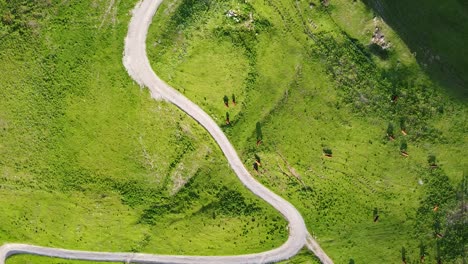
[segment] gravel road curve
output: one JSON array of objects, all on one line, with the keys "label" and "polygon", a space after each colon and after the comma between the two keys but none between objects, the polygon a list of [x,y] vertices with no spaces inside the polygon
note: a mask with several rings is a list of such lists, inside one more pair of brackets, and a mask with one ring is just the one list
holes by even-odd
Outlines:
[{"label": "gravel road curve", "polygon": [[143,0],[135,7],[125,42],[125,48],[123,62],[130,76],[141,86],[145,86],[149,88],[154,98],[167,100],[175,105],[192,117],[210,133],[225,155],[231,167],[244,185],[255,194],[270,204],[284,216],[289,223],[289,236],[287,241],[278,248],[261,253],[232,256],[186,256],[158,255],[135,253],[119,253],[82,251],[43,247],[21,244],[7,244],[0,247],[0,264],[3,264],[6,258],[15,254],[30,254],[69,259],[74,259],[96,261],[111,261],[131,263],[197,263],[269,263],[284,260],[296,255],[298,251],[306,245],[325,264],[333,263],[313,238],[309,235],[303,219],[301,215],[294,206],[262,185],[253,178],[244,166],[230,142],[215,121],[199,107],[160,79],[151,68],[146,52],[146,36],[153,17],[162,0]]}]

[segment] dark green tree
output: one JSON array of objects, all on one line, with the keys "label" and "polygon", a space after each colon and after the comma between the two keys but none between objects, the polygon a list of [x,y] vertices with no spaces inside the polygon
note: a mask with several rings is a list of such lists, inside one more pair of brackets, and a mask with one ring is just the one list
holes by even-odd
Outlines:
[{"label": "dark green tree", "polygon": [[228,108],[229,104],[229,99],[227,95],[226,94],[223,98],[224,103]]},{"label": "dark green tree", "polygon": [[407,149],[408,147],[406,141],[403,141],[400,146],[400,151],[403,153],[407,153]]},{"label": "dark green tree", "polygon": [[401,252],[401,259],[403,263],[406,263],[406,251],[405,247],[402,247]]},{"label": "dark green tree", "polygon": [[226,112],[226,124],[228,124],[229,126],[230,122],[230,116],[228,112]]},{"label": "dark green tree", "polygon": [[431,154],[431,155],[428,156],[428,162],[430,166],[436,166],[436,156]]},{"label": "dark green tree", "polygon": [[405,118],[401,118],[400,121],[400,128],[402,132],[406,133],[406,122]]},{"label": "dark green tree", "polygon": [[440,236],[441,228],[441,224],[439,215],[437,214],[434,221],[434,226],[433,224],[434,231],[436,235],[436,236]]},{"label": "dark green tree", "polygon": [[263,140],[263,137],[262,130],[260,122],[257,122],[256,125],[256,130],[257,144]]},{"label": "dark green tree", "polygon": [[256,153],[255,156],[256,163],[261,164],[261,159]]},{"label": "dark green tree", "polygon": [[236,99],[235,94],[232,94],[232,101],[235,106],[237,103]]},{"label": "dark green tree", "polygon": [[438,241],[436,241],[436,258],[437,264],[442,264],[442,259],[440,246],[440,242]]},{"label": "dark green tree", "polygon": [[442,257],[446,262],[467,264],[467,250],[466,252],[468,237],[468,230],[467,226],[468,220],[467,206],[468,188],[468,174],[464,173],[462,180],[456,190],[456,204],[451,207],[450,211],[446,217],[445,225],[443,225],[444,231],[444,237],[440,240],[441,252]]},{"label": "dark green tree", "polygon": [[399,96],[399,94],[396,86],[393,86],[391,90],[391,101],[394,103],[398,100]]},{"label": "dark green tree", "polygon": [[332,153],[333,154],[331,149],[329,148],[324,148],[323,151],[324,154],[329,157],[332,157]]},{"label": "dark green tree", "polygon": [[423,262],[426,254],[426,247],[422,241],[421,240],[419,247],[420,251],[419,256],[420,254],[420,261]]},{"label": "dark green tree", "polygon": [[379,218],[378,208],[374,208],[373,213],[374,222],[377,222]]},{"label": "dark green tree", "polygon": [[387,136],[391,138],[392,140],[394,137],[394,127],[392,123],[389,123],[387,129]]}]

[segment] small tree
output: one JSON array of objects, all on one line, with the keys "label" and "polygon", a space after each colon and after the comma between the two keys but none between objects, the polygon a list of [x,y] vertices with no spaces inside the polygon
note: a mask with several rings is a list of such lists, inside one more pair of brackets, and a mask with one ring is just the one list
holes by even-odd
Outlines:
[{"label": "small tree", "polygon": [[392,87],[391,96],[391,102],[396,103],[399,97],[398,91],[396,86],[394,86]]},{"label": "small tree", "polygon": [[408,156],[407,151],[407,146],[408,148],[406,141],[403,141],[400,146],[400,151],[404,156]]},{"label": "small tree", "polygon": [[406,263],[406,251],[405,247],[402,247],[401,252],[401,258],[403,263]]},{"label": "small tree", "polygon": [[431,167],[437,167],[436,160],[436,156],[434,155],[429,155],[428,158],[428,162]]},{"label": "small tree", "polygon": [[257,163],[254,163],[253,166],[254,170],[258,172],[259,167]]},{"label": "small tree", "polygon": [[328,157],[332,157],[332,150],[329,148],[324,148],[323,151],[324,155]]},{"label": "small tree", "polygon": [[260,157],[256,154],[255,155],[255,160],[258,165],[261,166],[261,161]]},{"label": "small tree", "polygon": [[389,123],[387,129],[387,135],[392,141],[394,138],[394,127],[392,123]]},{"label": "small tree", "polygon": [[420,252],[420,262],[424,262],[424,260],[426,253],[426,247],[423,243],[422,241],[419,246]]},{"label": "small tree", "polygon": [[407,135],[406,128],[406,122],[404,118],[401,118],[400,121],[400,128],[403,135]]},{"label": "small tree", "polygon": [[232,94],[232,101],[235,106],[237,103],[236,98],[234,94]]},{"label": "small tree", "polygon": [[226,112],[226,124],[229,125],[230,123],[230,116],[228,112]]},{"label": "small tree", "polygon": [[379,208],[374,208],[373,213],[374,222],[377,222],[379,218],[378,209]]},{"label": "small tree", "polygon": [[260,122],[257,122],[256,125],[256,133],[257,141],[257,145],[259,145],[263,139],[263,137],[262,130]]},{"label": "small tree", "polygon": [[442,264],[442,259],[441,255],[440,242],[438,241],[436,241],[436,256],[437,264]]},{"label": "small tree", "polygon": [[229,107],[229,99],[227,95],[226,94],[223,98],[224,103],[226,107]]},{"label": "small tree", "polygon": [[440,220],[438,214],[435,218],[434,224],[433,226],[435,234],[437,237],[441,237],[441,233],[440,235],[441,229],[441,225]]},{"label": "small tree", "polygon": [[355,264],[355,263],[354,259],[350,259],[349,262],[349,264]]}]

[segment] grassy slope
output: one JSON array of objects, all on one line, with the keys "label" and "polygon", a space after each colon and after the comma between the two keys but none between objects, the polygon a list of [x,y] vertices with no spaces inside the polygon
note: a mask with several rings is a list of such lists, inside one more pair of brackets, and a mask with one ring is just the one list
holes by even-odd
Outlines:
[{"label": "grassy slope", "polygon": [[[318,2],[312,10],[307,3],[280,1],[242,3],[234,1],[203,1],[194,6],[190,1],[177,1],[158,12],[149,36],[149,53],[157,73],[204,108],[222,125],[248,167],[254,162],[254,155],[258,154],[263,159],[258,179],[295,204],[305,216],[308,225],[326,251],[339,264],[353,259],[359,263],[393,263],[401,260],[401,247],[406,247],[408,259],[418,259],[420,240],[428,245],[427,260],[435,259],[435,241],[431,235],[434,213],[426,208],[435,206],[423,198],[431,195],[431,180],[440,174],[427,171],[427,154],[437,154],[442,176],[454,183],[460,182],[467,165],[465,159],[467,141],[463,134],[466,127],[466,106],[447,96],[444,90],[432,83],[421,70],[405,45],[390,28],[384,24],[384,30],[394,44],[393,52],[384,60],[375,55],[366,47],[373,29],[372,14],[362,3],[350,4],[346,1],[336,1],[326,10]],[[226,110],[221,98],[234,92],[241,97],[240,103]],[[255,124],[259,120],[263,125],[263,143],[256,148]],[[391,142],[385,136],[388,123],[394,123],[396,140]],[[224,15],[229,8],[237,11],[242,21],[237,23]],[[399,152],[400,144],[408,141],[410,158],[403,158]],[[247,30],[248,15],[251,11],[256,21],[256,32]],[[436,195],[433,201],[445,205],[443,216],[453,204]],[[196,19],[179,20],[178,15],[188,9]],[[405,118],[408,136],[403,136],[399,130],[400,118]],[[314,35],[312,39],[304,34],[301,16]],[[327,147],[333,150],[333,159],[325,158],[321,150]],[[232,126],[224,126],[225,111],[231,112]],[[373,222],[373,208],[379,209],[380,220],[377,224]],[[452,193],[452,186],[440,186],[439,193]],[[397,104],[389,102],[393,92],[401,97]],[[264,27],[263,20],[268,20],[271,26]],[[237,79],[247,76],[241,84]],[[206,98],[199,94],[210,94]],[[343,30],[353,38],[343,34]]]},{"label": "grassy slope", "polygon": [[[216,145],[198,125],[179,110],[164,102],[154,102],[145,90],[138,89],[128,77],[121,63],[121,54],[132,2],[118,2],[108,9],[109,1],[55,2],[39,2],[19,1],[12,3],[0,2],[1,14],[15,13],[13,22],[2,20],[0,54],[2,75],[0,79],[0,184],[0,213],[3,217],[0,229],[0,242],[20,242],[77,249],[113,251],[138,251],[171,254],[232,254],[263,251],[278,246],[286,237],[285,223],[272,208],[259,201],[242,186],[227,165]],[[31,257],[15,257],[8,263],[50,263],[48,259]],[[187,181],[191,188],[182,188]],[[263,219],[261,223],[255,221],[259,216]],[[229,212],[224,208],[237,207]]]},{"label": "grassy slope", "polygon": [[435,80],[440,82],[453,94],[466,102],[468,98],[468,89],[467,91],[468,80],[466,74],[468,67],[467,50],[463,47],[468,40],[468,26],[466,22],[468,18],[468,4],[464,1],[450,0],[441,2],[436,0],[426,1],[410,1],[365,0],[364,2],[388,23],[405,42],[412,51],[416,53],[416,57],[423,67],[423,69],[428,71]]}]

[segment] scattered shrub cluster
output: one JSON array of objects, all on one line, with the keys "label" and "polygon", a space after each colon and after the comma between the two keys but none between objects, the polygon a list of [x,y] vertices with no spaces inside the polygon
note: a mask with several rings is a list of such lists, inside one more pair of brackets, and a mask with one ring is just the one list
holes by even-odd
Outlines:
[{"label": "scattered shrub cluster", "polygon": [[431,255],[438,261],[455,261],[461,257],[465,257],[466,240],[468,239],[468,233],[465,227],[468,217],[466,213],[466,203],[465,198],[468,193],[467,178],[466,174],[457,189],[453,187],[449,179],[441,168],[432,168],[428,171],[420,171],[419,175],[424,175],[424,192],[416,216],[415,230],[416,232],[415,236],[420,239],[423,249],[420,257],[427,255]]},{"label": "scattered shrub cluster", "polygon": [[1,0],[0,3],[0,40],[13,32],[19,33],[23,35],[38,30],[41,21],[48,13],[52,2],[48,0],[32,1],[23,0],[15,1]]}]

